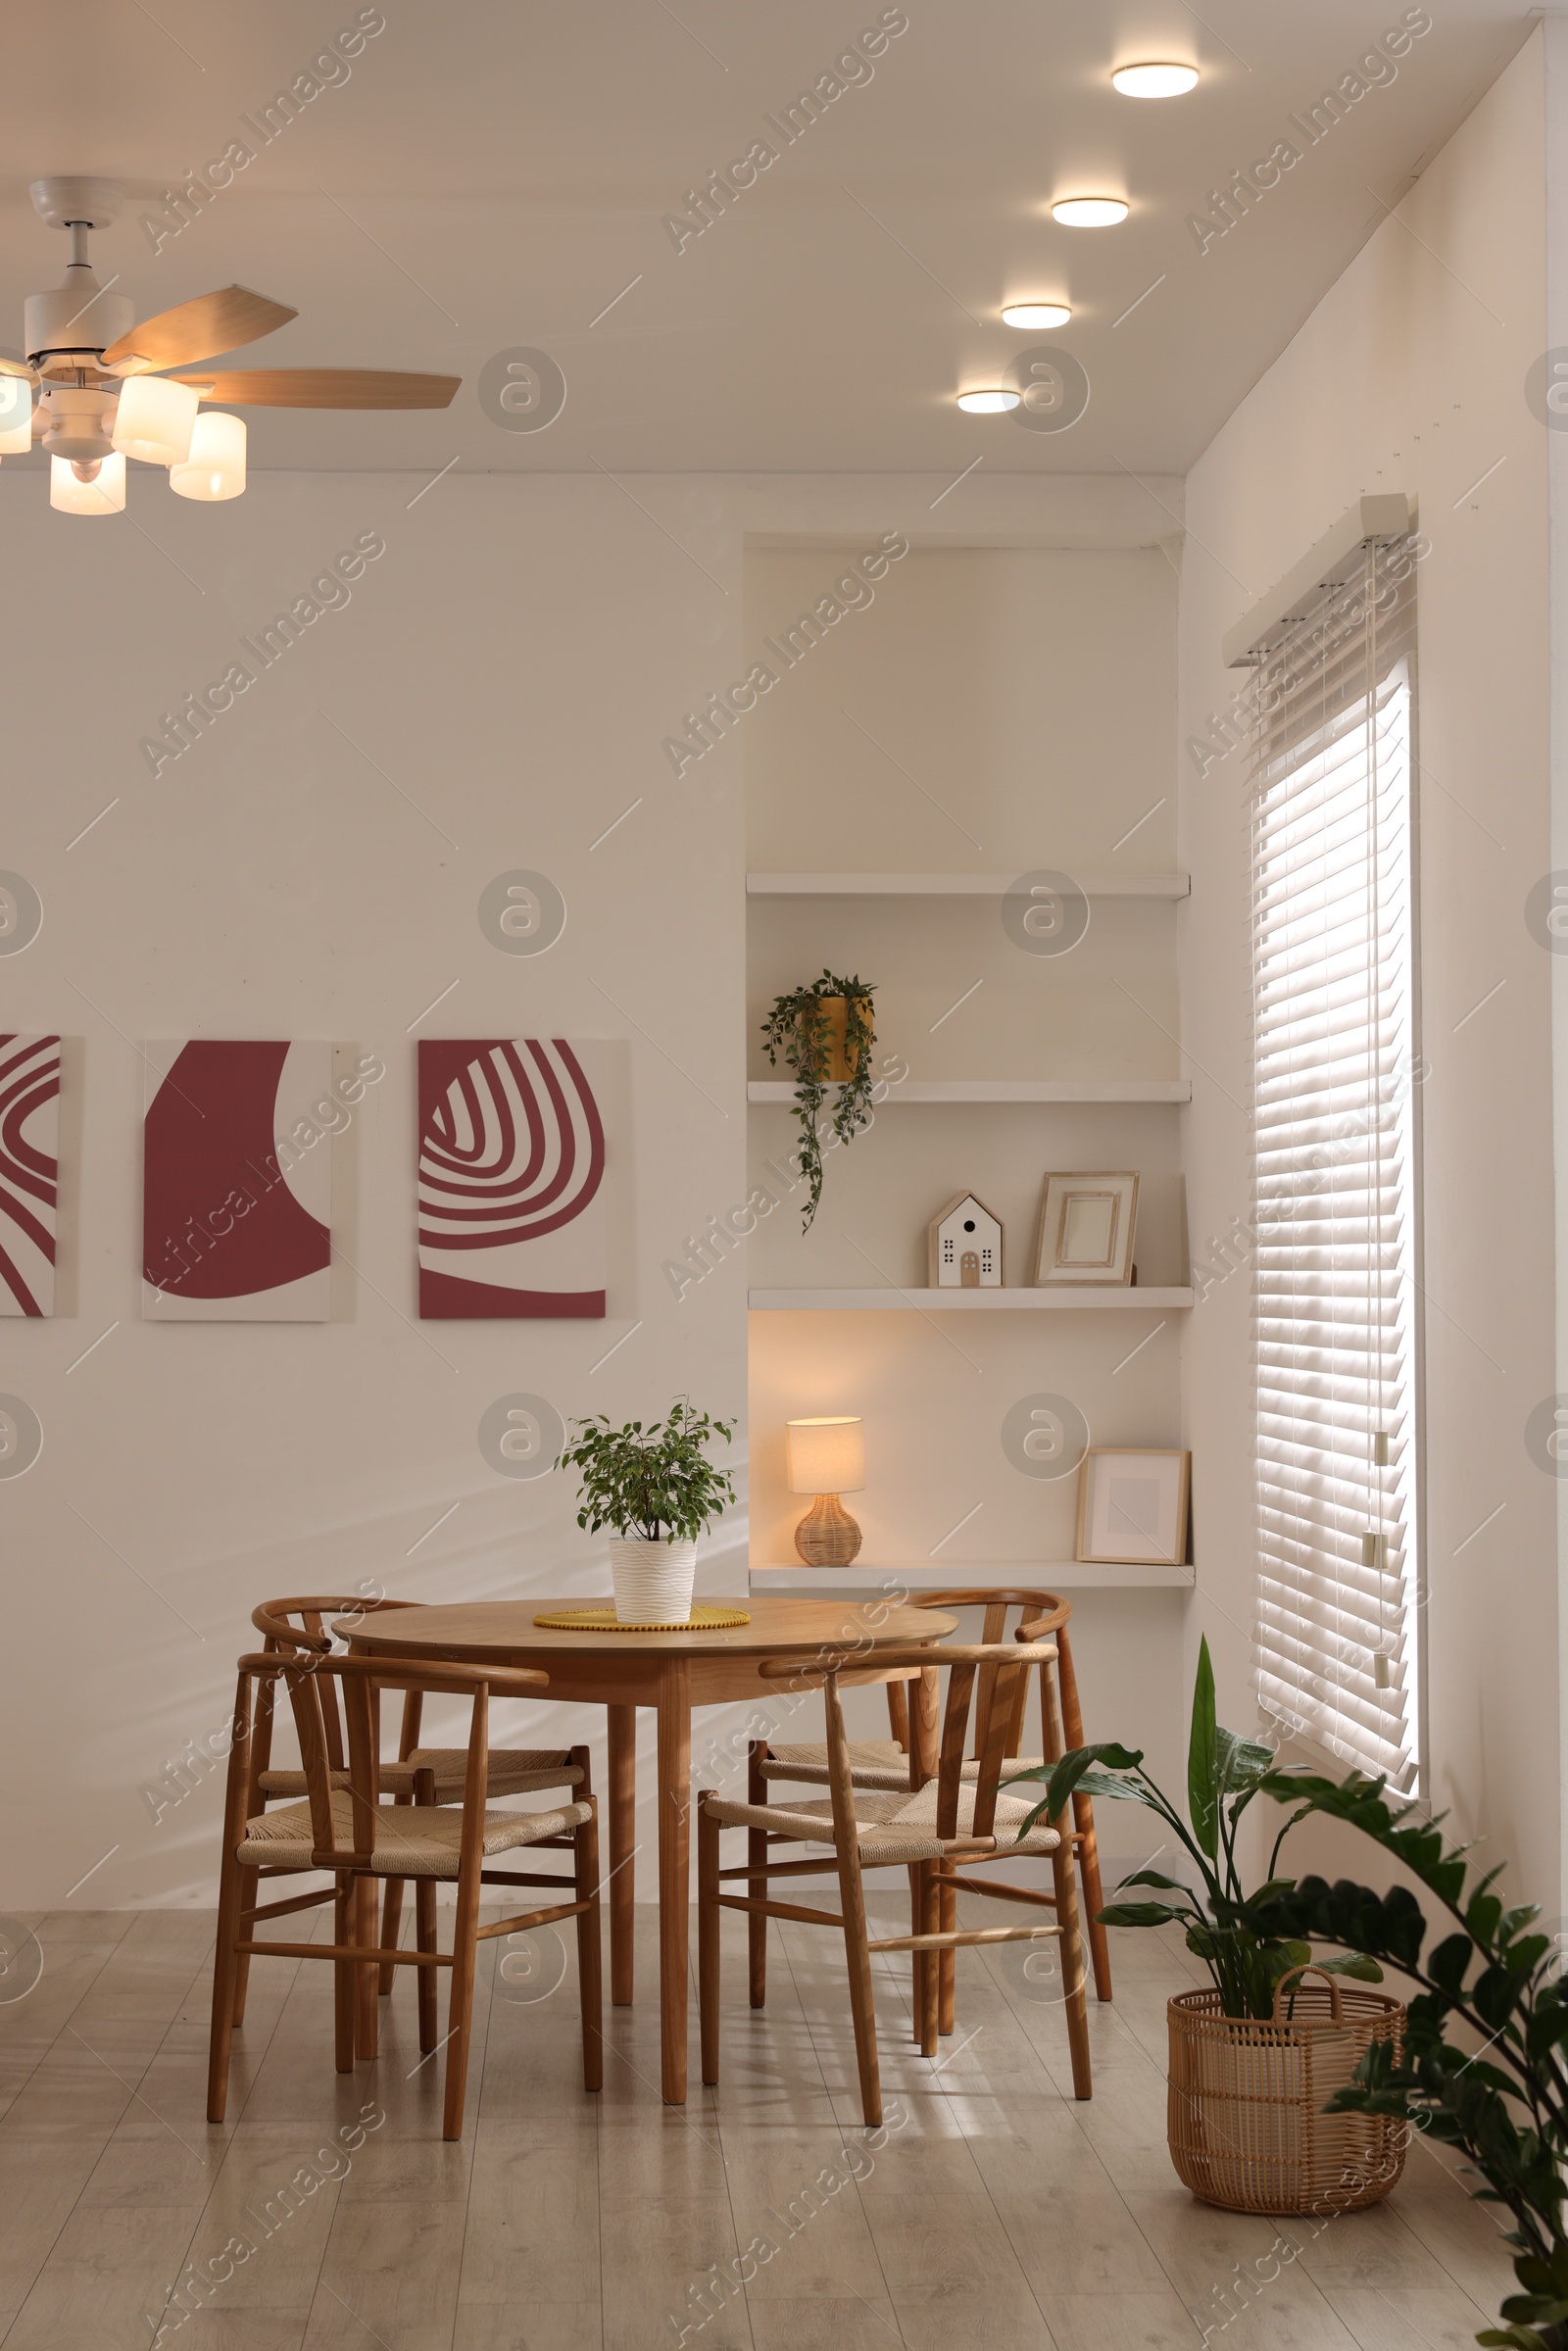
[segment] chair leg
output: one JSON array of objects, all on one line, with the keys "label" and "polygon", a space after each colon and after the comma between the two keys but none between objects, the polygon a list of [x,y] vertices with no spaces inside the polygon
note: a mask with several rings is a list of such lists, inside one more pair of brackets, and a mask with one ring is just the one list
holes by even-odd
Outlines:
[{"label": "chair leg", "polygon": [[[432,1967],[420,1967],[416,1970],[417,1978],[417,2009],[420,2055],[430,2055],[437,2043],[437,1970]],[[416,1946],[421,1952],[434,1952],[437,1948],[436,1922],[436,1885],[432,1879],[419,1878],[415,1881],[416,1926]]]},{"label": "chair leg", "polygon": [[[356,1966],[351,1960],[334,1962],[334,2001],[335,2066],[339,2074],[353,2073],[355,2051]],[[345,1873],[337,1881],[333,1913],[335,1941],[341,1948],[354,1941],[356,1914],[350,1881]]]},{"label": "chair leg", "polygon": [[215,1948],[209,2082],[208,2121],[219,2124],[224,2121],[236,1994],[237,1957],[233,1945],[240,1936],[240,1923],[246,1908],[247,1888],[242,1880],[249,1879],[249,1908],[255,1908],[256,1872],[245,1871],[229,1847],[225,1837]]},{"label": "chair leg", "polygon": [[[956,1950],[950,1947],[936,1954],[939,1977],[939,2034],[950,2037],[955,2029]],[[946,1934],[956,1930],[956,1891],[951,1881],[953,1872],[944,1865],[939,1865],[940,1928]]]},{"label": "chair leg", "polygon": [[[389,1950],[397,1947],[401,1931],[404,1883],[401,1879],[387,1879],[384,1890],[380,1938],[382,1947]],[[379,1974],[379,1993],[383,1998],[390,1994],[397,1970],[394,1961],[381,1963]]]},{"label": "chair leg", "polygon": [[[911,1983],[911,2037],[918,2046],[921,2037],[925,1993],[924,1989],[926,1969],[932,1958],[930,1953],[917,1949],[912,1954]],[[910,1933],[915,1935],[923,1931],[924,1923],[921,1867],[911,1863],[907,1868],[910,1903]]]},{"label": "chair leg", "polygon": [[1059,1942],[1065,1988],[1065,2010],[1075,2097],[1085,2101],[1093,2096],[1086,1984],[1074,1854],[1065,1833],[1052,1856],[1056,1921],[1060,1930]]},{"label": "chair leg", "polygon": [[[259,1898],[260,1878],[256,1872],[246,1872],[247,1883],[243,1889],[235,1939],[242,1941],[253,1939],[255,1931],[255,1912]],[[237,1953],[234,1958],[234,1977],[232,2010],[232,2023],[236,2030],[243,2026],[247,1998],[250,1962],[250,1953]]]},{"label": "chair leg", "polygon": [[[363,2060],[374,2059],[378,2052],[378,2001],[379,1966],[374,1960],[355,1964],[355,2033],[356,2056]],[[367,1950],[375,1948],[378,1904],[376,1883],[370,1876],[361,1876],[355,1880],[353,1902],[355,1922],[354,1941]]]},{"label": "chair leg", "polygon": [[[767,1918],[754,1913],[748,1915],[748,1945],[750,2005],[755,2009],[765,2005],[766,1985]],[[748,1790],[748,1801],[754,1805],[767,1802],[767,1788],[760,1765],[766,1750],[765,1741],[753,1741],[750,1749]],[[766,1832],[749,1828],[747,1835],[747,1856],[749,1869],[760,1872],[765,1866],[767,1842]],[[747,1878],[747,1896],[754,1901],[766,1898],[766,1879],[759,1875]]]},{"label": "chair leg", "polygon": [[480,1888],[477,1867],[466,1880],[460,1877],[454,1938],[448,2024],[449,2029],[443,2131],[444,2140],[453,2141],[462,2138],[469,2046]]},{"label": "chair leg", "polygon": [[1087,1934],[1092,1956],[1097,1999],[1108,2002],[1112,1996],[1107,1929],[1099,1921],[1099,1913],[1104,1906],[1092,1803],[1088,1796],[1074,1795],[1073,1812],[1084,1904],[1087,1914]]},{"label": "chair leg", "polygon": [[[710,2086],[718,2082],[721,1911],[719,1907],[720,1829],[700,1798],[698,1817],[698,1898],[701,2080]],[[748,1879],[749,1898],[760,1898],[765,1886]],[[766,1926],[766,1921],[749,1917],[749,1926]],[[760,2005],[755,1995],[755,1968],[753,2005]],[[749,1840],[758,1833],[748,1831]]]},{"label": "chair leg", "polygon": [[590,1905],[576,1920],[584,2080],[585,2090],[600,2091],[603,2085],[603,2001],[598,1822],[596,1809],[576,1832],[574,1841],[575,1869],[575,1898]]},{"label": "chair leg", "polygon": [[882,2124],[882,2109],[869,1939],[862,1882],[854,1850],[839,1857],[839,1882],[851,2004],[863,2119],[867,2129]]},{"label": "chair leg", "polygon": [[[926,1954],[927,1964],[923,1972],[921,2006],[919,2020],[919,2040],[922,2056],[935,2057],[938,2052],[939,2027],[940,1952],[931,1951]],[[921,1932],[930,1935],[940,1930],[940,1891],[936,1863],[919,1864]]]}]

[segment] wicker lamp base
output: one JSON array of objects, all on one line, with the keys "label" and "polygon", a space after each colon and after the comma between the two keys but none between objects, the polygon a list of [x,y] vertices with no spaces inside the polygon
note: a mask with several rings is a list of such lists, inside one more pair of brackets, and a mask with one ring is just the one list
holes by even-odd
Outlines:
[{"label": "wicker lamp base", "polygon": [[850,1565],[858,1553],[862,1538],[860,1528],[843,1506],[837,1494],[818,1494],[810,1511],[800,1521],[794,1534],[798,1555],[808,1565],[821,1567]]}]

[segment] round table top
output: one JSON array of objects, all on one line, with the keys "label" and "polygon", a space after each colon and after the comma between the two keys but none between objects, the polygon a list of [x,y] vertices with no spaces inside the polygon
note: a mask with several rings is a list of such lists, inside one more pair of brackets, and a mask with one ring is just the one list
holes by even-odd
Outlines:
[{"label": "round table top", "polygon": [[760,1596],[744,1601],[752,1620],[747,1625],[660,1631],[565,1630],[537,1626],[537,1614],[612,1605],[612,1599],[579,1594],[559,1598],[462,1603],[381,1611],[337,1620],[332,1629],[359,1651],[402,1655],[490,1652],[502,1656],[552,1649],[620,1655],[659,1653],[752,1655],[806,1650],[840,1641],[880,1646],[937,1642],[957,1629],[957,1617],[931,1609],[878,1602],[869,1607],[843,1600]]}]

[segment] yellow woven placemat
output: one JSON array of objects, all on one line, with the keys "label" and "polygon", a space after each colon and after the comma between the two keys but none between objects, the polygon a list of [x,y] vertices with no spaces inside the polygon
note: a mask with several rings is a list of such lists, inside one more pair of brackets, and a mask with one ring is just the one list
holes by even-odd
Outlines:
[{"label": "yellow woven placemat", "polygon": [[677,1632],[686,1630],[733,1628],[751,1623],[750,1611],[694,1603],[687,1623],[630,1622],[619,1620],[612,1609],[599,1608],[549,1612],[536,1615],[534,1622],[537,1627],[548,1629],[624,1632]]}]

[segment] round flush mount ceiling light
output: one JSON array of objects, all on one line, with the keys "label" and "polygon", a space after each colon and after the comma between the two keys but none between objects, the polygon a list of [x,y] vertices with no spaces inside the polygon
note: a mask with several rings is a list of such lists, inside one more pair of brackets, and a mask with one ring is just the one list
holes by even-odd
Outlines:
[{"label": "round flush mount ceiling light", "polygon": [[961,410],[969,414],[988,415],[1006,413],[1018,407],[1021,398],[1017,391],[1004,388],[986,388],[962,392],[957,397],[957,404]]},{"label": "round flush mount ceiling light", "polygon": [[1121,94],[1136,98],[1154,99],[1178,96],[1192,91],[1200,78],[1198,70],[1190,65],[1152,62],[1130,65],[1119,69],[1112,75],[1113,86]]},{"label": "round flush mount ceiling light", "polygon": [[1001,316],[1006,324],[1017,329],[1053,329],[1065,325],[1073,314],[1067,305],[1049,302],[1025,302],[1004,305]]},{"label": "round flush mount ceiling light", "polygon": [[1129,209],[1127,202],[1119,198],[1103,197],[1085,197],[1054,203],[1052,207],[1053,218],[1059,224],[1077,227],[1099,227],[1118,224],[1126,219]]}]

